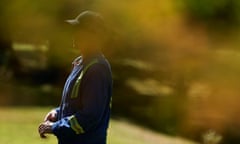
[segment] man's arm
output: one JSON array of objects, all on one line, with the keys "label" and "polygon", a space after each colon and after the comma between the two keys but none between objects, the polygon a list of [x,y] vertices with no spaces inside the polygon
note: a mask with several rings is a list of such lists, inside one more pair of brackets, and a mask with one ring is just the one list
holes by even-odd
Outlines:
[{"label": "man's arm", "polygon": [[68,136],[73,136],[75,135],[84,133],[90,130],[96,126],[100,121],[103,115],[105,109],[108,104],[109,100],[107,92],[108,92],[109,79],[108,79],[106,70],[105,66],[104,66],[100,64],[95,64],[86,72],[84,76],[85,80],[84,83],[82,80],[81,87],[81,94],[82,109],[77,112],[73,115],[64,118],[56,122],[52,125],[52,129],[54,134],[59,137],[61,137],[61,135]]}]

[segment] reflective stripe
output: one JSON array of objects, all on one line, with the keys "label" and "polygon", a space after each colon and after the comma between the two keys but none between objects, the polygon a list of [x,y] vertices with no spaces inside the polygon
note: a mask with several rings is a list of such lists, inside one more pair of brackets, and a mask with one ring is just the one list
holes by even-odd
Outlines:
[{"label": "reflective stripe", "polygon": [[70,117],[69,120],[71,128],[77,133],[75,134],[80,134],[84,133],[84,130],[83,129],[78,122],[75,116],[74,115]]},{"label": "reflective stripe", "polygon": [[95,59],[93,60],[88,64],[86,65],[88,66],[84,67],[82,71],[76,81],[73,87],[71,95],[71,98],[77,98],[78,97],[80,82],[81,84],[81,80],[83,76],[86,72],[93,64],[98,63],[98,61],[99,60]]},{"label": "reflective stripe", "polygon": [[109,105],[110,108],[112,108],[112,97],[111,97]]}]

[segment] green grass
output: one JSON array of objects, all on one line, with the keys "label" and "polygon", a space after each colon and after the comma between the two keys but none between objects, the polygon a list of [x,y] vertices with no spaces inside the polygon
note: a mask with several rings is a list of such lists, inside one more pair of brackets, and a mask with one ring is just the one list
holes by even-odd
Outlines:
[{"label": "green grass", "polygon": [[[54,136],[50,136],[46,139],[40,139],[37,129],[39,124],[44,116],[51,108],[45,108],[28,107],[24,108],[0,108],[0,144],[56,144],[57,142]],[[181,139],[183,138],[172,137],[156,133],[144,128],[134,125],[122,120],[111,120],[110,129],[109,127],[108,143],[111,144],[161,144],[192,144],[194,143]]]}]

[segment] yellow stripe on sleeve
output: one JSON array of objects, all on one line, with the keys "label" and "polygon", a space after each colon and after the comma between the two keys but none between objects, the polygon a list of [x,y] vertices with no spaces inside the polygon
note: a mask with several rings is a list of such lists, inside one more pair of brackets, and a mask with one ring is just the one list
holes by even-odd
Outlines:
[{"label": "yellow stripe on sleeve", "polygon": [[80,124],[78,122],[75,116],[74,115],[70,117],[69,120],[71,128],[77,133],[75,134],[80,134],[84,133],[84,131]]}]

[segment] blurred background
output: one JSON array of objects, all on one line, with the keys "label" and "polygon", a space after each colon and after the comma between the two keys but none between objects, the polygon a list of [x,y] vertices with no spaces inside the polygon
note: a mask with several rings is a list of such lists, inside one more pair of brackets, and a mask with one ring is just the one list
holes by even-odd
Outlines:
[{"label": "blurred background", "polygon": [[201,143],[240,144],[240,80],[240,0],[130,0],[61,0],[43,0],[39,1],[25,0],[1,0],[0,7],[0,107],[30,106],[53,107],[59,105],[62,90],[65,80],[72,68],[71,61],[81,53],[72,48],[72,35],[63,20],[76,17],[81,12],[88,9],[100,12],[104,17],[109,30],[110,38],[104,50],[105,55],[109,60],[112,66],[114,82],[113,104],[112,113],[114,119],[125,118],[137,124],[171,136],[180,136]]}]

